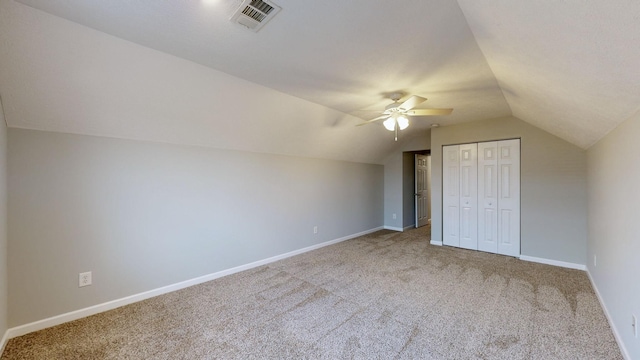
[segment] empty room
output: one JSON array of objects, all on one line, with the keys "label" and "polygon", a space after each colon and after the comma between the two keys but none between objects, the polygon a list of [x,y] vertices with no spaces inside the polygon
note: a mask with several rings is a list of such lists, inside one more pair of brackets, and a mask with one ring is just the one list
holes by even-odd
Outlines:
[{"label": "empty room", "polygon": [[640,1],[593,1],[406,0],[396,1],[188,0],[0,0],[0,359],[640,359],[640,212],[640,159]]}]

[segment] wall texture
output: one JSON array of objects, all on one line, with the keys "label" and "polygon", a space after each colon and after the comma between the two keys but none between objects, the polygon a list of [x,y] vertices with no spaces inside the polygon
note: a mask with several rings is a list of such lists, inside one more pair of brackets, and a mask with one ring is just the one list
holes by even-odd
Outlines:
[{"label": "wall texture", "polygon": [[3,113],[2,103],[0,100],[0,338],[4,335],[8,327],[7,319],[8,311],[8,305],[7,301],[8,295],[8,287],[7,283],[8,279],[7,250],[7,238],[8,234],[7,227],[7,129]]},{"label": "wall texture", "polygon": [[442,241],[442,146],[445,145],[515,138],[521,138],[521,255],[585,265],[586,261],[587,218],[586,161],[586,152],[577,147],[514,117],[510,117],[432,129],[431,149],[432,163],[432,240]]},{"label": "wall texture", "polygon": [[402,179],[402,151],[398,151],[391,154],[386,160],[384,164],[384,227],[400,231],[402,229],[403,221],[403,217],[402,212],[403,208],[402,199],[403,184]]},{"label": "wall texture", "polygon": [[[383,166],[377,165],[253,153],[16,129],[8,131],[9,203],[9,323],[12,327],[212,273],[382,226],[383,200]],[[92,270],[94,285],[78,289],[78,273]],[[318,226],[318,234],[313,234],[313,226]]]},{"label": "wall texture", "polygon": [[[640,273],[640,214],[638,207],[640,196],[638,189],[640,182],[640,162],[637,155],[640,151],[640,112],[623,123],[587,151],[588,159],[588,234],[588,270],[604,303],[614,327],[625,347],[630,359],[640,359],[640,339],[633,338],[631,324],[632,313],[640,322],[640,283],[635,276]],[[598,257],[594,265],[594,256]]]}]

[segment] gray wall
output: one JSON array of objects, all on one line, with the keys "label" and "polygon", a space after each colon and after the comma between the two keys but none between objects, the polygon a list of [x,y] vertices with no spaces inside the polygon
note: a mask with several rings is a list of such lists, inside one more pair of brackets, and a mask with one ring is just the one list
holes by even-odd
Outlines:
[{"label": "gray wall", "polygon": [[[640,202],[640,162],[637,157],[640,151],[640,112],[615,129],[588,150],[588,233],[588,270],[609,313],[615,329],[618,333],[629,355],[629,359],[640,359],[640,341],[632,337],[631,318],[633,313],[640,322],[640,282],[637,277],[640,272],[640,212],[637,207]],[[592,261],[597,255],[597,267]]]},{"label": "gray wall", "polygon": [[521,255],[585,265],[586,259],[587,220],[586,159],[585,151],[563,140],[513,117],[508,117],[452,126],[436,128],[432,130],[432,239],[436,241],[442,241],[442,146],[446,145],[513,138],[521,138]]},{"label": "gray wall", "polygon": [[[390,228],[398,230],[402,229],[403,214],[402,193],[403,189],[402,174],[402,151],[397,151],[390,155],[386,160],[384,164],[384,226]],[[393,217],[394,213],[396,216],[395,220]]]},{"label": "gray wall", "polygon": [[[384,160],[384,226],[399,230],[403,229],[404,209],[404,200],[403,196],[404,190],[403,177],[403,152],[425,150],[429,150],[431,145],[431,139],[430,130],[426,130],[416,135],[412,138],[403,143],[390,155]],[[395,212],[397,219],[392,219]]]},{"label": "gray wall", "polygon": [[[252,153],[16,129],[8,129],[9,239],[9,326],[16,326],[208,274],[382,226],[383,202],[383,166],[376,165]],[[93,286],[78,288],[78,272],[93,271]],[[319,228],[318,235],[312,234],[315,225]]]},{"label": "gray wall", "polygon": [[2,104],[0,100],[0,338],[4,335],[8,327],[7,317],[8,315],[8,305],[7,301],[8,295],[8,286],[7,243],[7,187],[7,128],[2,109]]}]

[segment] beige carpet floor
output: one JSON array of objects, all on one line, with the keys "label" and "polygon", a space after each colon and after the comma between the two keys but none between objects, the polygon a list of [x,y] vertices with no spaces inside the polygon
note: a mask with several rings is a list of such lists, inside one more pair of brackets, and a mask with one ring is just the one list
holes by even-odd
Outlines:
[{"label": "beige carpet floor", "polygon": [[381,231],[189,288],[10,340],[1,359],[376,359],[623,359],[585,272],[525,262],[510,257],[429,245],[428,227],[401,233]]}]

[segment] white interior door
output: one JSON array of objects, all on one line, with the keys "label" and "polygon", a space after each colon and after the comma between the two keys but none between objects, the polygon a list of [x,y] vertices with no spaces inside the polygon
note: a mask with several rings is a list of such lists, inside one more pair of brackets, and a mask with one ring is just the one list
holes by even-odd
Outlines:
[{"label": "white interior door", "polygon": [[432,189],[431,178],[432,174],[431,161],[431,155],[427,155],[427,173],[426,177],[427,189],[427,211],[428,223],[431,224],[432,206],[433,202],[432,201]]},{"label": "white interior door", "polygon": [[420,227],[428,224],[429,214],[429,204],[428,199],[427,178],[428,171],[427,162],[427,156],[416,154],[415,157],[415,199],[416,227]]},{"label": "white interior door", "polygon": [[484,142],[478,144],[478,204],[479,208],[478,225],[478,250],[494,253],[497,253],[498,249],[497,233],[498,227],[497,219],[498,201],[497,191],[498,187],[497,170],[498,172],[498,142]]},{"label": "white interior door", "polygon": [[460,189],[459,172],[460,168],[459,155],[459,145],[453,145],[451,146],[443,146],[443,216],[443,245],[459,247],[460,245],[459,231],[460,211],[460,198],[459,193]]},{"label": "white interior door", "polygon": [[516,256],[520,256],[520,139],[513,140],[498,141],[498,165],[499,169],[498,186],[499,201],[498,202],[498,253],[503,255]]},{"label": "white interior door", "polygon": [[520,139],[449,146],[443,146],[443,244],[446,245],[479,250],[511,256],[520,256]]},{"label": "white interior door", "polygon": [[477,143],[469,144],[459,145],[460,153],[460,234],[460,247],[464,248],[478,250],[477,225],[478,210],[477,203]]}]

